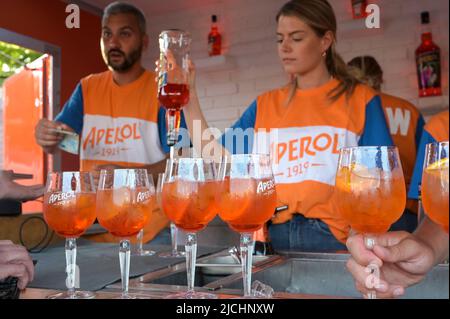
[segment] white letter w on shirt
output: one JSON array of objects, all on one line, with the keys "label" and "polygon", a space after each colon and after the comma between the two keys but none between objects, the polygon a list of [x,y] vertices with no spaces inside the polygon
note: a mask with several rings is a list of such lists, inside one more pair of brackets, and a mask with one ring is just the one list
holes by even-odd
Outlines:
[{"label": "white letter w on shirt", "polygon": [[402,136],[406,136],[408,132],[409,127],[411,118],[411,112],[408,110],[403,110],[399,108],[395,108],[395,113],[394,113],[392,108],[386,108],[386,112],[389,124],[390,130],[391,135],[397,135],[399,131],[399,129]]}]

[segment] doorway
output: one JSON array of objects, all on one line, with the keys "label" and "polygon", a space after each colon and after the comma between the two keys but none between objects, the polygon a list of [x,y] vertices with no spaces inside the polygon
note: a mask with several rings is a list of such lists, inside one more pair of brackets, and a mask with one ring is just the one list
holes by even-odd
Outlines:
[{"label": "doorway", "polygon": [[[26,185],[37,184],[43,184],[48,171],[59,170],[61,166],[61,160],[60,155],[52,156],[47,155],[34,141],[34,127],[41,118],[53,118],[59,108],[60,98],[60,60],[61,56],[59,48],[50,44],[0,28],[0,54],[3,59],[2,73],[5,78],[1,81],[1,93],[0,108],[3,114],[0,118],[0,130],[4,134],[0,140],[3,150],[1,158],[2,169],[12,170],[16,173],[21,173],[28,177],[16,182]],[[42,201],[30,201],[22,205],[22,213],[42,212]],[[11,63],[3,63],[9,59]]]}]

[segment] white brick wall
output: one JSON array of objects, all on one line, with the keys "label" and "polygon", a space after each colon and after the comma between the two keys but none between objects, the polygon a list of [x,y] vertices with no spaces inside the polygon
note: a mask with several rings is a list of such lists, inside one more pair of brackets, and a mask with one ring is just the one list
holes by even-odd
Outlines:
[{"label": "white brick wall", "polygon": [[[151,12],[146,12],[149,22],[149,32],[152,45],[145,57],[145,63],[148,68],[153,69],[155,60],[158,56],[157,37],[160,31],[165,28],[180,28],[189,30],[193,37],[192,51],[193,62],[207,59],[207,35],[209,31],[211,14],[218,14],[219,26],[223,36],[223,47],[229,63],[197,70],[197,83],[201,104],[210,125],[223,129],[234,122],[259,94],[287,83],[287,78],[282,69],[277,57],[276,44],[276,29],[275,14],[287,0],[219,0],[212,3],[155,17]],[[373,55],[381,64],[385,73],[384,91],[406,98],[419,107],[427,114],[435,113],[440,109],[448,107],[448,49],[449,45],[448,30],[448,0],[373,0],[368,2],[380,4],[382,17],[381,30],[370,30],[359,28],[351,18],[349,0],[329,0],[335,10],[338,20],[338,49],[346,61],[357,55],[368,54]],[[441,48],[442,54],[444,98],[418,99],[414,52],[420,41],[420,11],[430,11],[434,40]]]}]

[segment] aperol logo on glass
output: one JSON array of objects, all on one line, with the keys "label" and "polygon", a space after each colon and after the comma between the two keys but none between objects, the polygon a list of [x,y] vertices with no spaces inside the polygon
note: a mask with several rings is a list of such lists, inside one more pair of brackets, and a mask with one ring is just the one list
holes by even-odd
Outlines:
[{"label": "aperol logo on glass", "polygon": [[150,199],[151,197],[151,192],[149,191],[145,191],[147,192],[139,192],[137,195],[137,203],[145,202],[146,201]]},{"label": "aperol logo on glass", "polygon": [[48,204],[53,205],[63,205],[76,197],[74,192],[64,192],[62,193],[55,193],[50,195],[48,199]]},{"label": "aperol logo on glass", "polygon": [[269,180],[267,181],[260,181],[258,184],[257,190],[257,194],[261,194],[262,193],[266,195],[268,195],[272,194],[275,190],[275,184],[273,180]]}]

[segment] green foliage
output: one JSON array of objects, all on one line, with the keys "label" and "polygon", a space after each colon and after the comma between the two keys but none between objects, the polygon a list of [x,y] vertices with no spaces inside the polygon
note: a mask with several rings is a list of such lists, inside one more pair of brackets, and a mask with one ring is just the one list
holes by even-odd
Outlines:
[{"label": "green foliage", "polygon": [[0,41],[0,85],[1,87],[5,79],[14,74],[17,69],[21,68],[25,64],[29,63],[42,56],[42,53],[36,52],[32,50],[15,45],[3,42]]}]

